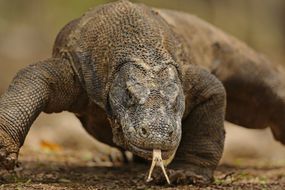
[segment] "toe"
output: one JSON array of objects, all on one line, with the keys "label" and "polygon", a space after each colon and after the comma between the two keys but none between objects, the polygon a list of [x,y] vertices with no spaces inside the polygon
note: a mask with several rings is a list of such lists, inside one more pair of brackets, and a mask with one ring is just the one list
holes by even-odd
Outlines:
[{"label": "toe", "polygon": [[120,163],[124,162],[124,157],[122,152],[116,149],[112,148],[112,150],[111,150],[109,155],[110,159],[113,163]]},{"label": "toe", "polygon": [[0,148],[0,161],[5,160],[7,156],[7,151],[6,150],[2,148],[1,150]]},{"label": "toe", "polygon": [[5,169],[9,170],[13,170],[15,166],[17,158],[17,154],[16,153],[12,153],[10,154],[5,158],[3,162]]}]

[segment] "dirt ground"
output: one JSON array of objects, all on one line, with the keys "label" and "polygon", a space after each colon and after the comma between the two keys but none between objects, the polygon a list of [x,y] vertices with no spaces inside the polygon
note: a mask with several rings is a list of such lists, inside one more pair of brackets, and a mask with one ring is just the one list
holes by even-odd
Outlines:
[{"label": "dirt ground", "polygon": [[[0,171],[0,189],[88,189],[223,189],[285,189],[285,146],[282,146],[274,141],[270,131],[254,131],[241,128],[232,128],[227,134],[224,157],[215,174],[216,181],[208,187],[180,186],[176,187],[170,186],[153,186],[146,183],[144,179],[149,168],[150,167],[136,164],[129,164],[122,166],[113,166],[104,155],[89,151],[99,148],[83,130],[77,120],[69,114],[65,113],[60,116],[55,115],[42,117],[36,121],[31,130],[25,143],[26,148],[21,151],[20,158],[21,166],[13,172]],[[20,1],[12,3],[7,0],[6,6],[2,6],[2,11],[0,17],[0,82],[0,94],[6,89],[12,78],[19,69],[37,61],[49,57],[53,41],[58,30],[68,21],[82,14],[83,8],[79,6],[82,11],[77,10],[74,3],[61,3],[54,8],[47,8],[47,2],[30,0],[24,4]],[[264,15],[269,18],[271,10],[266,3],[257,2],[259,6],[253,6],[254,10],[241,8],[243,10],[249,11],[250,16],[256,16],[250,20],[248,14],[238,12],[233,9],[224,8],[224,2],[218,12],[210,11],[215,14],[215,18],[218,25],[238,36],[243,40],[247,40],[261,52],[268,53],[270,59],[284,64],[283,40],[278,39],[283,36],[279,30],[279,22],[264,18],[261,26],[257,25],[262,15],[251,13],[256,10],[261,10],[264,3]],[[68,10],[73,13],[70,17],[64,16]],[[196,6],[183,6],[183,8],[192,8],[198,10]],[[239,7],[235,2],[232,7]],[[238,28],[229,30],[231,26]],[[164,5],[169,4],[162,0]],[[206,7],[206,16],[209,12]],[[173,1],[175,5],[181,4]],[[278,28],[272,27],[277,24]],[[265,27],[264,31],[259,29]],[[62,19],[62,23],[57,22]],[[223,9],[227,12],[222,13]],[[226,17],[222,15],[231,15]]]},{"label": "dirt ground", "polygon": [[107,160],[99,158],[95,159],[92,155],[97,155],[93,152],[78,152],[69,150],[61,151],[46,151],[48,150],[37,151],[24,149],[21,153],[20,158],[21,166],[12,172],[0,171],[0,189],[16,189],[20,190],[31,189],[82,189],[86,190],[97,189],[194,189],[258,189],[262,190],[269,189],[285,189],[285,163],[269,163],[259,160],[241,159],[230,165],[223,165],[219,166],[215,174],[216,181],[211,185],[202,187],[192,186],[157,186],[145,183],[145,176],[149,166],[141,164],[133,163],[126,164],[119,166],[114,166]]},{"label": "dirt ground", "polygon": [[[268,189],[285,189],[285,147],[273,139],[270,130],[260,131],[250,130],[226,124],[227,135],[224,154],[222,161],[215,174],[216,181],[211,185],[206,187],[188,186],[154,186],[145,182],[145,177],[149,169],[150,165],[144,165],[135,163],[131,163],[122,165],[111,163],[107,154],[118,156],[117,152],[112,149],[99,144],[85,132],[83,128],[79,126],[79,122],[70,113],[61,113],[63,114],[46,115],[42,115],[35,123],[32,127],[22,149],[21,148],[19,159],[22,165],[13,172],[0,171],[0,189],[6,190],[13,189],[23,190],[38,189],[79,189],[89,190],[94,189],[194,189],[259,189],[263,190]],[[98,150],[106,150],[99,154]]]}]

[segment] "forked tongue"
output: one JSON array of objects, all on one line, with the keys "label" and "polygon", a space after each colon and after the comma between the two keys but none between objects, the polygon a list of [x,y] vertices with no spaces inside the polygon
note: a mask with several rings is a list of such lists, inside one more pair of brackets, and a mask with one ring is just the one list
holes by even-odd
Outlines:
[{"label": "forked tongue", "polygon": [[169,185],[170,183],[170,181],[165,169],[162,158],[161,154],[161,150],[157,149],[154,149],[153,152],[153,156],[151,165],[149,173],[147,180],[147,182],[148,182],[152,181],[152,177],[151,176],[153,172],[154,167],[156,166],[160,166]]}]

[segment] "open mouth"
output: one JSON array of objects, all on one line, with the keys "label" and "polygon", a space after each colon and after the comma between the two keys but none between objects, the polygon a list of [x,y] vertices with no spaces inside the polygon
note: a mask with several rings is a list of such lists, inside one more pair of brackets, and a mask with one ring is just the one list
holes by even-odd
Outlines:
[{"label": "open mouth", "polygon": [[[153,156],[153,149],[147,149],[141,148],[131,143],[130,142],[129,147],[132,153],[134,153],[136,155],[148,160],[152,160]],[[163,150],[162,148],[161,152],[162,158],[163,160],[167,160],[169,158],[173,155],[173,150]]]}]

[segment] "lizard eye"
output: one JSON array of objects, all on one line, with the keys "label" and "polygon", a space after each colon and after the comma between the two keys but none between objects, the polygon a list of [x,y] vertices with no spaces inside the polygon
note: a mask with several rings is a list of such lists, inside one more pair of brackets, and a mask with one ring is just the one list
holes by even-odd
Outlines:
[{"label": "lizard eye", "polygon": [[173,83],[169,83],[165,85],[164,86],[161,91],[160,91],[163,96],[167,98],[169,102],[174,103],[175,103],[179,93],[179,88],[177,84]]},{"label": "lizard eye", "polygon": [[137,99],[133,96],[135,95],[132,95],[131,90],[130,92],[128,88],[126,91],[126,101],[128,105],[128,107],[130,107],[135,104],[136,100]]},{"label": "lizard eye", "polygon": [[127,84],[127,88],[129,99],[131,99],[140,104],[143,104],[149,95],[150,94],[150,90],[142,85],[143,84],[136,83],[132,81],[128,81]]}]

